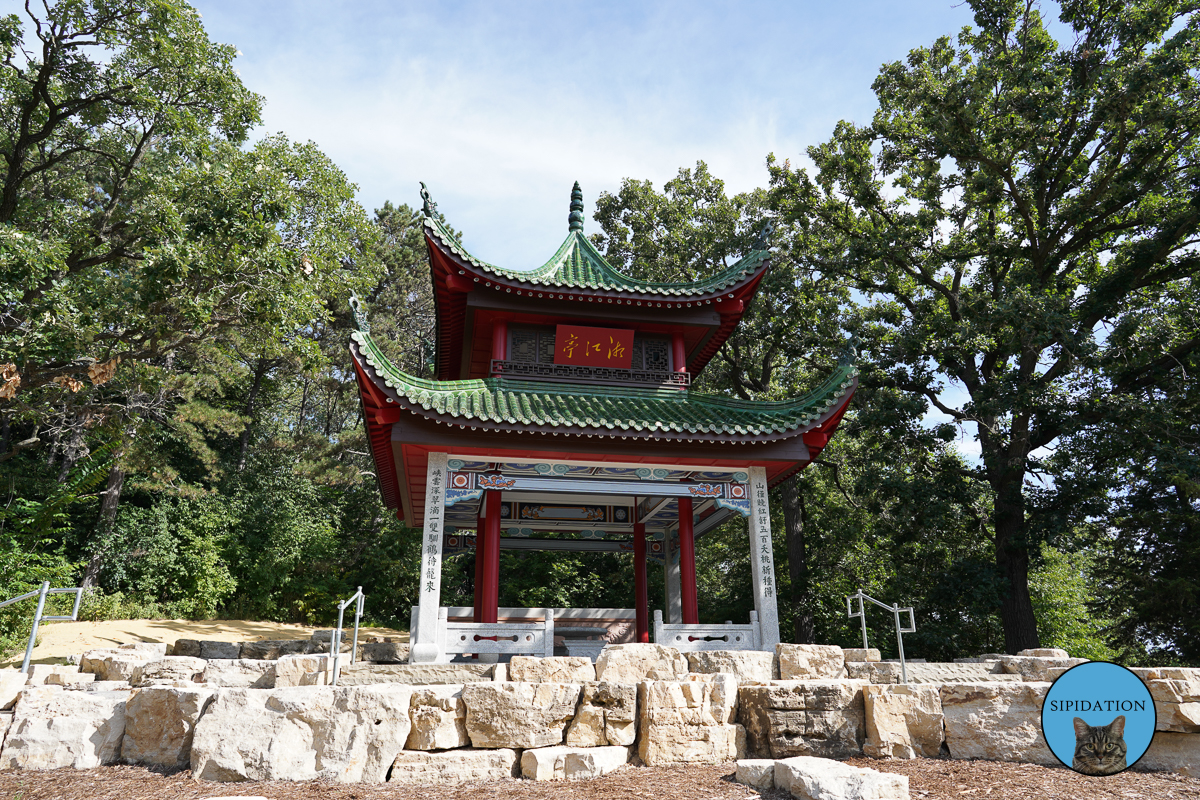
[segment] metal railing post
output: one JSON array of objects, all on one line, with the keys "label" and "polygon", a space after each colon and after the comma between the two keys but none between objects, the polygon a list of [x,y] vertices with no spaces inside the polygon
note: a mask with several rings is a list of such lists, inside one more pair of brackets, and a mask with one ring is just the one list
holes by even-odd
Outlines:
[{"label": "metal railing post", "polygon": [[351,655],[351,665],[355,663],[358,639],[359,625],[365,598],[359,585],[354,595],[338,603],[338,620],[336,629],[331,634],[332,675],[331,684],[336,687],[340,668],[340,648],[344,619],[344,610],[352,603],[356,602],[355,629]]},{"label": "metal railing post", "polygon": [[[857,593],[847,597],[847,613],[850,618],[859,617],[861,620],[864,650],[868,648],[864,601],[867,600],[893,614],[902,673],[902,683],[907,684],[907,674],[906,659],[903,647],[902,634],[915,632],[915,619],[912,607],[900,608],[898,604],[888,605],[866,595],[860,588]],[[907,612],[909,616],[909,627],[902,627],[900,620],[900,612]],[[858,599],[859,609],[857,613],[853,611],[852,601]]]},{"label": "metal railing post", "polygon": [[356,663],[357,648],[360,620],[363,609],[365,598],[362,593],[362,587],[358,586],[356,591],[357,599],[355,618],[355,626],[351,656],[351,666]]},{"label": "metal railing post", "polygon": [[21,669],[22,673],[28,673],[29,665],[44,607],[46,596],[49,591],[49,582],[45,581],[41,587],[38,596],[37,608],[33,620],[30,638],[25,653]]}]

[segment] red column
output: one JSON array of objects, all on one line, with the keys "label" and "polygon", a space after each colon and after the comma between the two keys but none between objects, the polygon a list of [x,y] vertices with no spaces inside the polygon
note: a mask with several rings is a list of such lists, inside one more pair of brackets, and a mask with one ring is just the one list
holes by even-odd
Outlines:
[{"label": "red column", "polygon": [[496,320],[493,322],[492,335],[492,351],[491,358],[494,360],[506,360],[507,356],[508,339],[507,334],[507,322],[503,320]]},{"label": "red column", "polygon": [[[634,524],[634,561],[635,583],[636,641],[640,643],[650,643],[646,551],[645,524],[639,522]],[[635,512],[638,507],[635,502]]]},{"label": "red column", "polygon": [[484,568],[484,543],[485,539],[484,532],[485,520],[483,512],[485,507],[481,501],[477,520],[475,540],[475,565],[473,603],[473,622],[481,622],[482,595]]},{"label": "red column", "polygon": [[673,334],[672,341],[673,371],[678,372],[687,372],[686,355],[683,334],[678,332]]},{"label": "red column", "polygon": [[683,624],[698,624],[698,609],[696,581],[692,498],[679,498],[679,541],[682,618]]},{"label": "red column", "polygon": [[485,542],[482,582],[480,622],[494,623],[498,621],[499,548],[501,524],[500,508],[501,502],[501,491],[489,490],[486,494],[486,515],[484,523],[483,538]]}]

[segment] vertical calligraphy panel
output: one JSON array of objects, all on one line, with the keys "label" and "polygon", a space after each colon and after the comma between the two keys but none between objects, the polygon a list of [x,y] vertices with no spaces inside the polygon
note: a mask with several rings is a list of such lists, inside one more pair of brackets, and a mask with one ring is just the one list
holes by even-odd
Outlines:
[{"label": "vertical calligraphy panel", "polygon": [[434,663],[442,656],[438,643],[440,639],[439,619],[443,526],[448,469],[448,456],[444,453],[429,453],[428,460],[424,526],[422,542],[417,641],[413,643],[410,660],[414,663]]},{"label": "vertical calligraphy panel", "polygon": [[750,467],[748,471],[750,478],[750,500],[751,512],[748,522],[755,601],[755,607],[758,613],[762,649],[773,651],[780,640],[776,592],[775,572],[773,562],[773,548],[765,467]]}]

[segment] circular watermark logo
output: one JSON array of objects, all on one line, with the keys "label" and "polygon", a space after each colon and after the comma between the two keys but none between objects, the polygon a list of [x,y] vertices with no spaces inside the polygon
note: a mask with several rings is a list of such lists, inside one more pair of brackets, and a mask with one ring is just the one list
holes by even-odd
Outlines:
[{"label": "circular watermark logo", "polygon": [[1041,720],[1043,735],[1055,757],[1066,766],[1082,774],[1101,776],[1116,774],[1135,764],[1149,748],[1156,726],[1156,711],[1148,688],[1138,676],[1124,667],[1108,662],[1088,662],[1066,670],[1051,686],[1043,703]]}]

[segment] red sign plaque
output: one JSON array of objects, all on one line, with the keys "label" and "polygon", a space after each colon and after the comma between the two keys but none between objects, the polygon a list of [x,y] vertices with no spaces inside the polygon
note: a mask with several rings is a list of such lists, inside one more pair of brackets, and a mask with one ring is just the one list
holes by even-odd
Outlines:
[{"label": "red sign plaque", "polygon": [[556,332],[554,364],[631,369],[634,334],[633,330],[612,329],[564,325],[557,325]]}]

